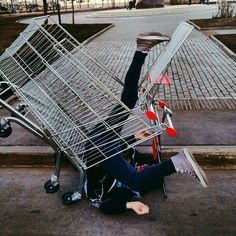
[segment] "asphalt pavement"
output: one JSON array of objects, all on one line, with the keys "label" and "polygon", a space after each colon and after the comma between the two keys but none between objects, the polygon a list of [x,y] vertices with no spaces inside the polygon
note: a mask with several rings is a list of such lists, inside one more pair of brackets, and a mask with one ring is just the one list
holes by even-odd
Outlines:
[{"label": "asphalt pavement", "polygon": [[186,236],[208,236],[212,235],[223,236],[234,236],[236,232],[236,221],[235,217],[236,211],[235,205],[236,199],[236,175],[235,171],[229,171],[209,170],[206,172],[210,183],[209,188],[205,189],[200,186],[195,180],[188,176],[176,174],[166,178],[166,183],[168,196],[166,200],[163,195],[162,189],[153,191],[143,196],[142,201],[150,207],[150,212],[148,215],[140,216],[131,211],[120,215],[103,215],[99,210],[92,206],[84,199],[74,205],[68,206],[64,206],[61,202],[61,196],[63,192],[73,190],[77,182],[78,174],[72,167],[62,168],[61,179],[61,187],[58,193],[52,194],[46,194],[43,189],[43,184],[47,179],[51,173],[51,168],[0,168],[0,187],[1,191],[0,198],[0,235],[6,235],[23,236],[30,235],[81,236],[141,236],[145,235],[150,236],[177,236],[181,235]]}]

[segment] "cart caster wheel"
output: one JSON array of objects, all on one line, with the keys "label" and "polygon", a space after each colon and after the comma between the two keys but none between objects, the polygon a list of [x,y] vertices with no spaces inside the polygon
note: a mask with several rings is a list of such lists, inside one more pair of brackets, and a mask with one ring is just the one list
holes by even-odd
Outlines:
[{"label": "cart caster wheel", "polygon": [[[16,110],[23,115],[27,114],[26,113],[26,106],[27,108],[26,104],[20,103],[16,106]],[[11,116],[15,117],[15,116],[13,113]]]},{"label": "cart caster wheel", "polygon": [[62,196],[62,200],[64,205],[70,205],[74,203],[72,199],[73,192],[66,192],[68,193],[64,193]]},{"label": "cart caster wheel", "polygon": [[6,123],[4,124],[0,124],[0,137],[2,138],[6,138],[10,136],[12,132],[12,126],[11,128],[10,124]]},{"label": "cart caster wheel", "polygon": [[78,192],[67,192],[62,195],[62,200],[64,205],[70,205],[75,203],[81,199],[81,194]]},{"label": "cart caster wheel", "polygon": [[46,193],[54,193],[58,191],[60,187],[60,186],[59,182],[51,182],[51,179],[49,180],[44,184],[44,188],[46,191]]}]

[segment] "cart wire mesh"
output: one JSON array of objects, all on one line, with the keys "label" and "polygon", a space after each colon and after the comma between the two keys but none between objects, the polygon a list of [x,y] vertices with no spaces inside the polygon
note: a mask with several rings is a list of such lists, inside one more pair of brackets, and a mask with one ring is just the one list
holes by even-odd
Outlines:
[{"label": "cart wire mesh", "polygon": [[140,89],[139,100],[140,104],[144,103],[144,104],[149,100],[154,98],[158,94],[160,87],[160,86],[165,78],[167,70],[170,65],[172,59],[181,46],[194,28],[193,26],[185,22],[181,22],[183,23],[180,23],[171,36],[171,40],[167,43],[152,65],[149,69],[146,74],[143,78],[140,83]]}]

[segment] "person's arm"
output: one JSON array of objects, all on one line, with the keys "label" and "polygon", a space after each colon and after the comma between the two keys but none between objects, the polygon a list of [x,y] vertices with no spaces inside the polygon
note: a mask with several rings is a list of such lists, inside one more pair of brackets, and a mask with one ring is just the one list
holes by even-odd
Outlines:
[{"label": "person's arm", "polygon": [[101,204],[100,209],[103,213],[108,214],[119,214],[125,212],[127,210],[126,207],[126,203],[127,203],[126,201],[122,201],[118,199],[110,198],[112,199],[110,199],[106,201]]},{"label": "person's arm", "polygon": [[100,208],[103,213],[108,214],[117,214],[122,213],[130,209],[132,209],[135,213],[139,215],[148,214],[149,212],[149,207],[143,203],[138,201],[131,201],[129,202],[125,201],[121,201],[121,199],[113,198],[114,199],[109,199],[109,200],[101,204]]},{"label": "person's arm", "polygon": [[137,141],[135,137],[135,135],[130,135],[132,136],[129,136],[123,139],[129,144],[130,145]]},{"label": "person's arm", "polygon": [[127,209],[127,202],[129,202],[131,201],[135,194],[129,189],[125,188],[116,188],[112,189],[108,196],[108,199],[105,201],[100,205],[100,209],[103,213],[108,214],[116,214],[125,212]]},{"label": "person's arm", "polygon": [[143,131],[140,131],[128,137],[124,138],[124,139],[127,143],[131,145],[132,144],[138,140],[140,140],[144,139],[150,135],[151,134],[147,131],[145,130],[141,130]]},{"label": "person's arm", "polygon": [[148,131],[144,130],[140,131],[134,134],[134,138],[137,140],[142,140],[148,137],[150,134]]},{"label": "person's arm", "polygon": [[127,209],[131,209],[137,213],[135,214],[141,215],[150,213],[149,212],[149,207],[143,203],[138,201],[131,201],[133,202],[128,202],[126,203],[126,207]]}]

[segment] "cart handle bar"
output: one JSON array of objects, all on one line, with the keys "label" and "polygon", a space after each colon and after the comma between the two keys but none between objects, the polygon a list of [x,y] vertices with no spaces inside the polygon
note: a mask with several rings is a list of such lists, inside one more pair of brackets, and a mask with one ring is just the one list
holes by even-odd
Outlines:
[{"label": "cart handle bar", "polygon": [[[159,104],[158,104],[163,110],[162,123],[164,123],[166,119],[167,126],[166,129],[167,134],[172,137],[175,137],[177,134],[177,132],[173,125],[171,118],[171,117],[173,114],[169,108],[167,107],[167,103],[163,101],[159,101]],[[147,118],[153,121],[157,120],[158,118],[154,111],[150,110],[149,110],[145,113],[147,117]]]}]

